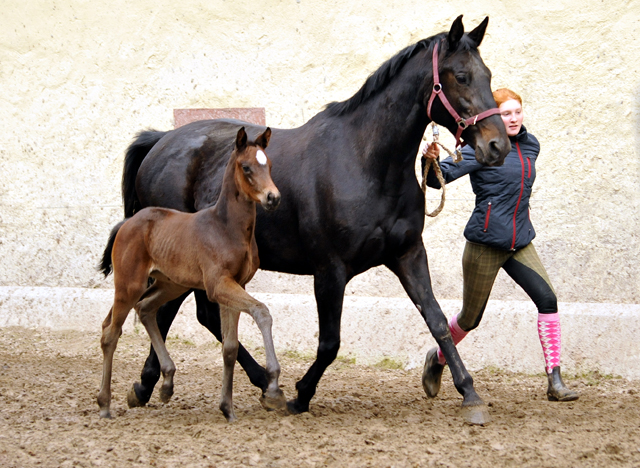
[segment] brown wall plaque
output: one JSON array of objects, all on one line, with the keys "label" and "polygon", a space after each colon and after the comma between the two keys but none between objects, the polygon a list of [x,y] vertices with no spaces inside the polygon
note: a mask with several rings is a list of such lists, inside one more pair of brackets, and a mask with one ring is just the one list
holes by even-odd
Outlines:
[{"label": "brown wall plaque", "polygon": [[194,121],[211,119],[228,118],[236,119],[260,125],[266,125],[265,108],[205,108],[201,109],[174,109],[174,129]]}]

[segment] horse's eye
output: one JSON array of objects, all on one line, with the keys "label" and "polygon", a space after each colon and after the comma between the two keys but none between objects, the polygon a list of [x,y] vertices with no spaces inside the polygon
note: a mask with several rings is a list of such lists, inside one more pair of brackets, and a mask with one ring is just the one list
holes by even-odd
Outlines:
[{"label": "horse's eye", "polygon": [[456,75],[456,79],[459,84],[464,85],[468,84],[468,79],[466,75]]},{"label": "horse's eye", "polygon": [[249,165],[243,164],[242,166],[243,172],[247,175],[249,175],[251,173],[251,169]]}]

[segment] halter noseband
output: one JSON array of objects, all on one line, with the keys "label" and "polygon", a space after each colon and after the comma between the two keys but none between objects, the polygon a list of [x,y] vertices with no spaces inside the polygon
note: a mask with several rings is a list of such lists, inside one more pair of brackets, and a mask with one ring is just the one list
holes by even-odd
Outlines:
[{"label": "halter noseband", "polygon": [[456,139],[456,148],[463,146],[467,143],[462,142],[460,137],[464,130],[471,125],[475,125],[478,121],[495,114],[500,114],[499,108],[491,108],[466,119],[461,118],[449,102],[444,93],[439,79],[438,66],[438,49],[439,43],[436,43],[433,50],[433,56],[432,60],[433,68],[433,77],[434,83],[432,93],[429,100],[427,110],[427,114],[430,120],[434,120],[431,117],[431,107],[436,97],[439,97],[442,103],[456,122],[458,127],[455,137]]}]

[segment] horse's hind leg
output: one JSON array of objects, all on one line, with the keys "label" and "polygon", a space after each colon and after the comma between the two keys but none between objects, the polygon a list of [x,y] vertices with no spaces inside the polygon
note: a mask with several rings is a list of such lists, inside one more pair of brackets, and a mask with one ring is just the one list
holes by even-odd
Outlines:
[{"label": "horse's hind leg", "polygon": [[101,347],[103,352],[103,373],[101,385],[98,395],[97,400],[100,410],[100,418],[111,418],[110,410],[111,394],[111,382],[113,358],[118,341],[122,333],[122,327],[134,302],[117,297],[121,295],[116,291],[116,296],[114,304],[102,325]]},{"label": "horse's hind leg", "polygon": [[[127,396],[129,407],[135,407],[144,406],[149,400],[152,394],[153,390],[161,375],[160,364],[154,348],[151,344],[149,355],[146,360],[140,376],[140,381],[133,384]],[[160,307],[156,314],[156,322],[163,340],[165,340],[171,325],[177,314],[182,304],[190,292],[187,292],[178,298],[168,302]]]},{"label": "horse's hind leg", "polygon": [[188,291],[188,289],[169,283],[158,280],[146,291],[136,306],[140,319],[147,331],[160,364],[161,371],[164,378],[160,391],[160,398],[162,402],[168,402],[173,394],[173,378],[176,368],[168,353],[163,337],[158,327],[156,316],[158,308],[163,304],[178,297]]}]

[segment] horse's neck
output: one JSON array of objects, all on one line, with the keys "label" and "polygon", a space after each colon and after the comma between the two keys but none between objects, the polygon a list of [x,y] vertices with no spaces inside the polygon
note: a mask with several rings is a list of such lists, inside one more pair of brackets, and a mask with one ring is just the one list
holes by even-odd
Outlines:
[{"label": "horse's neck", "polygon": [[[414,167],[419,146],[429,121],[424,103],[425,67],[407,63],[401,72],[382,90],[362,104],[350,114],[339,117],[345,120],[345,127],[357,136],[357,140],[364,143],[361,147],[361,156],[371,170],[380,177],[388,180],[389,172],[404,171]],[[419,54],[411,60],[424,60]]]},{"label": "horse's neck", "polygon": [[228,229],[238,229],[239,232],[238,237],[242,236],[250,238],[253,234],[255,224],[256,212],[255,202],[249,199],[241,192],[236,183],[235,172],[235,158],[229,161],[225,171],[220,195],[216,203],[212,208],[212,212],[226,225]]}]

